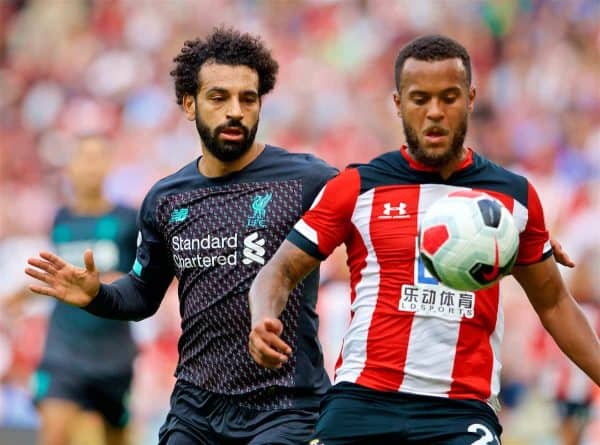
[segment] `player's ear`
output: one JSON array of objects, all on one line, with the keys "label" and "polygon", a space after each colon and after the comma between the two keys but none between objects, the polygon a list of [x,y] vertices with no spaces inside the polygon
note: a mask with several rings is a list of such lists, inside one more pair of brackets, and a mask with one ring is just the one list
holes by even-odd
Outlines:
[{"label": "player's ear", "polygon": [[401,96],[399,92],[397,91],[393,93],[393,99],[398,115],[400,115],[401,111]]},{"label": "player's ear", "polygon": [[470,86],[472,87],[469,87],[468,100],[468,108],[469,112],[472,112],[474,108],[474,103],[476,95],[476,90],[474,86]]},{"label": "player's ear", "polygon": [[195,98],[191,95],[187,94],[183,96],[182,106],[183,108],[187,119],[191,121],[195,121],[196,111],[196,103]]}]

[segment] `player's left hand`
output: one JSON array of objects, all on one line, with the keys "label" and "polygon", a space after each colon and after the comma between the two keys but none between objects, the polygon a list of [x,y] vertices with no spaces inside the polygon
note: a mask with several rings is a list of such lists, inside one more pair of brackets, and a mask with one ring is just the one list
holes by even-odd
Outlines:
[{"label": "player's left hand", "polygon": [[279,319],[273,318],[265,318],[252,327],[249,337],[249,351],[254,360],[260,365],[272,369],[280,369],[287,361],[292,352],[291,347],[279,337],[283,331],[283,325]]},{"label": "player's left hand", "polygon": [[567,267],[572,268],[576,265],[571,259],[568,254],[564,251],[560,243],[554,239],[549,239],[553,250],[553,254],[556,262]]}]

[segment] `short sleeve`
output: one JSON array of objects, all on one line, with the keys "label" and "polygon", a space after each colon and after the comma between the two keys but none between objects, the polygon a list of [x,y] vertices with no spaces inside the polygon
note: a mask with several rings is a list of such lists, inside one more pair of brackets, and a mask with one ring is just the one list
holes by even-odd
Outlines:
[{"label": "short sleeve", "polygon": [[311,207],[297,224],[288,236],[288,240],[309,254],[321,260],[325,259],[340,244],[346,240],[350,233],[352,224],[352,216],[360,188],[360,177],[357,169],[348,169],[328,182],[321,190],[315,199]]},{"label": "short sleeve", "polygon": [[527,203],[527,213],[528,217],[526,227],[520,235],[520,239],[519,252],[516,264],[521,265],[527,265],[539,262],[547,258],[553,254],[549,240],[549,234],[545,225],[543,209],[538,195],[534,187],[529,182],[528,186]]},{"label": "short sleeve", "polygon": [[312,157],[310,167],[307,168],[304,174],[303,183],[303,189],[302,210],[304,214],[311,206],[315,198],[329,180],[336,176],[339,172],[338,170],[319,159],[315,157]]}]

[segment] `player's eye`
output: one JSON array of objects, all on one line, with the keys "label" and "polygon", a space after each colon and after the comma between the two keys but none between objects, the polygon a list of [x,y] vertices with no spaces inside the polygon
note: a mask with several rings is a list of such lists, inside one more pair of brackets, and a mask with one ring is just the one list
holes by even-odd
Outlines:
[{"label": "player's eye", "polygon": [[457,96],[454,94],[449,94],[451,95],[446,95],[442,98],[445,103],[450,104],[454,103],[457,99]]}]

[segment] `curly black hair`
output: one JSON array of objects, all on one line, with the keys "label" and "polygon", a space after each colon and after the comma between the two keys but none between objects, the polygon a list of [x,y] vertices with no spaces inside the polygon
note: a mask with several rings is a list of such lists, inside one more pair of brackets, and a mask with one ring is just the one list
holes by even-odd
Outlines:
[{"label": "curly black hair", "polygon": [[411,41],[400,50],[395,62],[395,78],[396,88],[400,91],[401,76],[403,67],[405,62],[408,58],[412,58],[423,61],[438,61],[455,58],[460,58],[465,66],[467,87],[471,85],[471,66],[470,57],[467,51],[461,44],[446,36],[433,34],[419,37]]},{"label": "curly black hair", "polygon": [[272,56],[270,51],[264,45],[260,37],[240,32],[230,28],[218,27],[204,40],[198,38],[186,41],[180,52],[173,60],[177,66],[169,73],[174,79],[177,102],[181,106],[185,95],[196,95],[199,88],[198,73],[204,63],[211,61],[221,64],[235,66],[244,65],[256,71],[259,78],[259,87],[258,92],[261,97],[273,89],[279,66]]}]

